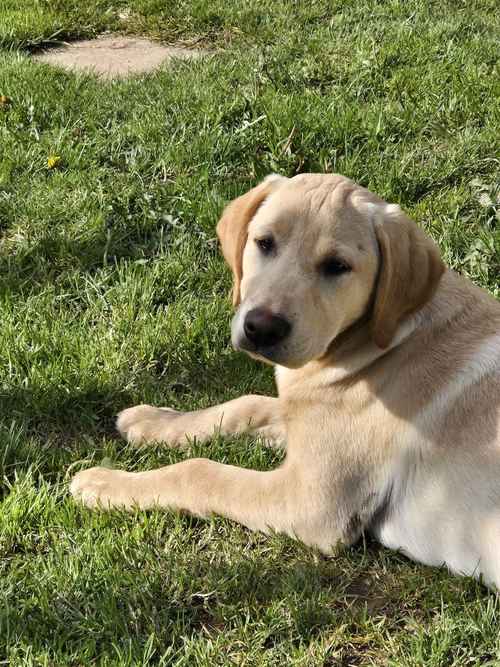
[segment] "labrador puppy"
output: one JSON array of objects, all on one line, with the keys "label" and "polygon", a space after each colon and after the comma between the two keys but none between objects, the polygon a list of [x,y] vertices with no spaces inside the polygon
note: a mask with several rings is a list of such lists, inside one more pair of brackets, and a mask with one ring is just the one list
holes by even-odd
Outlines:
[{"label": "labrador puppy", "polygon": [[202,517],[217,513],[258,531],[287,533],[329,555],[340,545],[351,545],[367,530],[388,547],[400,550],[413,559],[431,565],[445,565],[453,572],[481,577],[490,585],[500,586],[500,303],[444,266],[436,245],[397,205],[389,204],[347,178],[338,175],[303,174],[290,179],[274,175],[228,205],[216,229],[234,280],[232,338],[234,348],[275,366],[278,398],[250,395],[204,410],[183,413],[141,404],[119,414],[118,430],[131,443],[163,441],[179,448],[195,437],[203,442],[217,432],[227,435],[250,432],[286,448],[285,462],[275,470],[260,472],[196,458],[156,470],[136,473],[96,467],[76,474],[70,492],[88,507],[161,507],[187,511]]}]

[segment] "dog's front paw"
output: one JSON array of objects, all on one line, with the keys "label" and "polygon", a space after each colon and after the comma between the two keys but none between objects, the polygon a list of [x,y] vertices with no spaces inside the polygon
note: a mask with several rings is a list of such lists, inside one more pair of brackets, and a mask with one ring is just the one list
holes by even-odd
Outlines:
[{"label": "dog's front paw", "polygon": [[100,467],[93,467],[76,474],[70,485],[70,492],[74,497],[88,507],[92,508],[99,507],[106,509],[113,507],[132,507],[139,499],[134,497],[132,479],[133,473]]},{"label": "dog's front paw", "polygon": [[175,423],[183,413],[178,412],[169,408],[158,408],[148,405],[139,405],[124,410],[118,415],[117,424],[117,428],[121,435],[129,442],[135,444],[144,444],[150,442],[167,442],[171,444],[177,444],[181,438],[183,434],[175,427]]}]

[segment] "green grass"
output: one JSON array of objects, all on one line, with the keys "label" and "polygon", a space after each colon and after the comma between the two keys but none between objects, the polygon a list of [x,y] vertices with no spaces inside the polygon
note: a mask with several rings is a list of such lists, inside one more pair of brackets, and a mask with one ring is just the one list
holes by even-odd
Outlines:
[{"label": "green grass", "polygon": [[[112,417],[122,408],[141,401],[194,409],[251,391],[272,392],[271,371],[232,351],[229,345],[229,277],[218,252],[213,228],[224,203],[269,172],[339,171],[403,206],[437,239],[448,263],[500,297],[499,164],[498,12],[495,1],[405,2],[267,2],[106,0],[0,0],[0,92],[13,100],[0,108],[0,442],[0,659],[11,665],[413,665],[500,665],[498,598],[475,582],[414,564],[369,542],[330,560],[284,538],[255,535],[225,520],[200,521],[166,512],[93,514],[75,505],[67,495],[67,479],[75,470],[108,459],[117,465],[139,470],[174,462],[182,457],[169,449],[133,450],[116,438]],[[89,75],[68,74],[31,61],[25,52],[58,40],[95,35],[108,28],[213,48],[213,56],[121,82],[103,82]],[[192,452],[243,466],[265,468],[275,464],[278,456],[249,439],[219,440]],[[59,168],[47,169],[49,155],[62,156]]]}]

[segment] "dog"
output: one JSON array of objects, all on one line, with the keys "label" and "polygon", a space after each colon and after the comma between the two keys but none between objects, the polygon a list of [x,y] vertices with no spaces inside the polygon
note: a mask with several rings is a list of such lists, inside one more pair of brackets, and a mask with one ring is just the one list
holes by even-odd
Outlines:
[{"label": "dog", "polygon": [[171,508],[203,517],[218,513],[256,531],[285,533],[326,554],[356,542],[366,530],[384,545],[426,565],[447,566],[452,572],[479,577],[489,586],[500,587],[500,304],[491,296],[444,266],[437,246],[396,204],[390,204],[346,177],[330,174],[304,174],[289,178],[273,175],[227,206],[217,227],[223,254],[232,271],[235,314],[232,323],[232,346],[256,359],[275,365],[278,397],[248,395],[208,409],[185,413],[143,405],[123,410],[116,425],[130,443],[166,442],[181,448],[194,438],[203,442],[218,432],[227,435],[249,432],[287,450],[283,464],[271,471],[253,471],[197,457],[155,470],[135,473],[96,467],[78,473],[71,482],[70,492],[88,507]]}]

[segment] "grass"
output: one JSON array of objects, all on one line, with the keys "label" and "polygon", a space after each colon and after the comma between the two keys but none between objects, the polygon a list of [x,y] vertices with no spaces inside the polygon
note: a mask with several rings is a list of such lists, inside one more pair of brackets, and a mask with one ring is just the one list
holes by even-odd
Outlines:
[{"label": "grass", "polygon": [[[166,449],[132,450],[115,437],[113,415],[138,401],[194,409],[251,391],[272,392],[272,373],[229,349],[229,278],[217,249],[214,226],[224,203],[269,172],[339,171],[403,206],[437,239],[448,263],[500,297],[499,164],[498,14],[495,1],[266,2],[106,0],[0,0],[0,93],[11,99],[0,106],[0,393],[2,424],[0,428],[0,659],[11,665],[413,665],[500,665],[497,597],[475,582],[412,563],[367,541],[330,560],[284,538],[255,535],[225,520],[200,521],[166,512],[98,514],[82,510],[67,497],[67,480],[74,470],[106,460],[134,470],[179,461],[180,454]],[[58,40],[94,35],[106,29],[148,34],[160,39],[206,46],[214,52],[210,57],[121,82],[101,81],[90,75],[70,74],[31,61],[26,52]],[[244,466],[266,468],[276,464],[277,455],[248,439],[215,441],[192,452]],[[47,158],[60,155],[61,164],[49,170]]]}]

